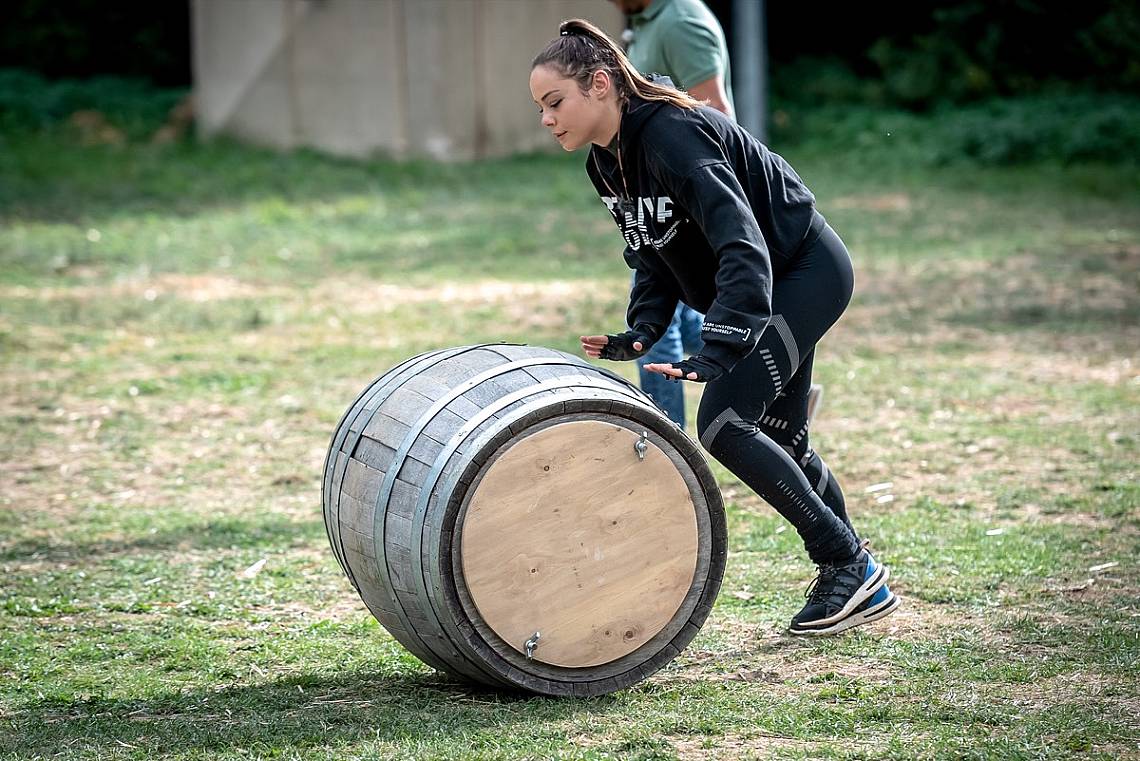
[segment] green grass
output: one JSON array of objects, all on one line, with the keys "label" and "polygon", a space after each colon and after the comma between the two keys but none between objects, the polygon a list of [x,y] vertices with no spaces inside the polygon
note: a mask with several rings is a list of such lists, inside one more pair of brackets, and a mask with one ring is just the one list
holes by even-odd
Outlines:
[{"label": "green grass", "polygon": [[[846,317],[825,340],[815,367],[827,394],[813,442],[843,481],[856,524],[890,566],[905,607],[883,622],[832,640],[802,642],[783,633],[812,574],[794,531],[717,465],[728,505],[731,552],[723,592],[701,634],[672,665],[631,690],[592,700],[548,700],[496,694],[436,674],[403,651],[366,612],[330,555],[319,513],[319,472],[331,430],[354,395],[387,366],[427,348],[489,340],[521,341],[574,350],[579,333],[620,328],[628,279],[616,233],[582,173],[581,157],[530,157],[457,165],[340,162],[309,154],[285,156],[226,144],[87,146],[55,129],[0,135],[0,573],[0,758],[27,758],[985,758],[1140,758],[1140,498],[1136,467],[1140,430],[1140,184],[1133,169],[1100,165],[943,168],[827,152],[807,142],[786,152],[857,259],[857,295]],[[263,570],[249,579],[241,572],[264,558]]]}]

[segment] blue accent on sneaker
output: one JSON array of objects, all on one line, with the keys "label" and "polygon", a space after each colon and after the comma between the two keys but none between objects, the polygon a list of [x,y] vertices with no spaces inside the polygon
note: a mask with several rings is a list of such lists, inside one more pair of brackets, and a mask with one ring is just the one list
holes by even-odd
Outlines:
[{"label": "blue accent on sneaker", "polygon": [[875,594],[868,600],[860,606],[860,610],[877,607],[888,600],[893,596],[886,584],[883,584]]}]

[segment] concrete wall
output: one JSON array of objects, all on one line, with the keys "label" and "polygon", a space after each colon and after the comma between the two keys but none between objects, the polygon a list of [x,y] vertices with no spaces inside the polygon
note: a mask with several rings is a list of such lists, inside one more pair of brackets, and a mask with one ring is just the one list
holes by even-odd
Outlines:
[{"label": "concrete wall", "polygon": [[541,128],[527,86],[530,59],[556,33],[559,20],[572,17],[589,18],[615,36],[621,30],[621,15],[608,0],[192,0],[195,107],[200,131],[207,136],[223,134],[282,149],[307,146],[340,155],[360,157],[380,152],[400,157],[422,155],[445,159],[468,159],[557,146]]}]

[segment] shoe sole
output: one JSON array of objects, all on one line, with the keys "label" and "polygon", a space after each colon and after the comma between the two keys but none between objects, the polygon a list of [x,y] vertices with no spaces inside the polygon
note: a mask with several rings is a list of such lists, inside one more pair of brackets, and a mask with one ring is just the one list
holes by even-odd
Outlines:
[{"label": "shoe sole", "polygon": [[793,634],[800,635],[817,636],[837,634],[848,629],[881,619],[893,612],[901,605],[901,599],[896,595],[892,594],[890,598],[874,608],[852,614],[851,616],[825,628],[792,630]]},{"label": "shoe sole", "polygon": [[888,567],[880,565],[877,569],[875,575],[861,586],[843,608],[831,616],[825,618],[793,625],[789,627],[792,633],[804,633],[812,631],[838,623],[852,615],[857,608],[872,597],[888,580],[890,573]]}]

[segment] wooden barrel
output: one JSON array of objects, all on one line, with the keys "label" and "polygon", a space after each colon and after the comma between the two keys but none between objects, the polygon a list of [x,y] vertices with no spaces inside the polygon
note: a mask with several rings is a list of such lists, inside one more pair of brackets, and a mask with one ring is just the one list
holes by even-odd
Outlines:
[{"label": "wooden barrel", "polygon": [[349,408],[335,431],[325,465],[321,499],[332,551],[370,611],[402,645],[432,667],[482,684],[549,695],[593,696],[621,689],[640,681],[673,659],[693,638],[712,608],[727,558],[725,520],[720,493],[698,447],[632,384],[573,355],[539,347],[496,344],[438,350],[411,358],[375,379]]}]

